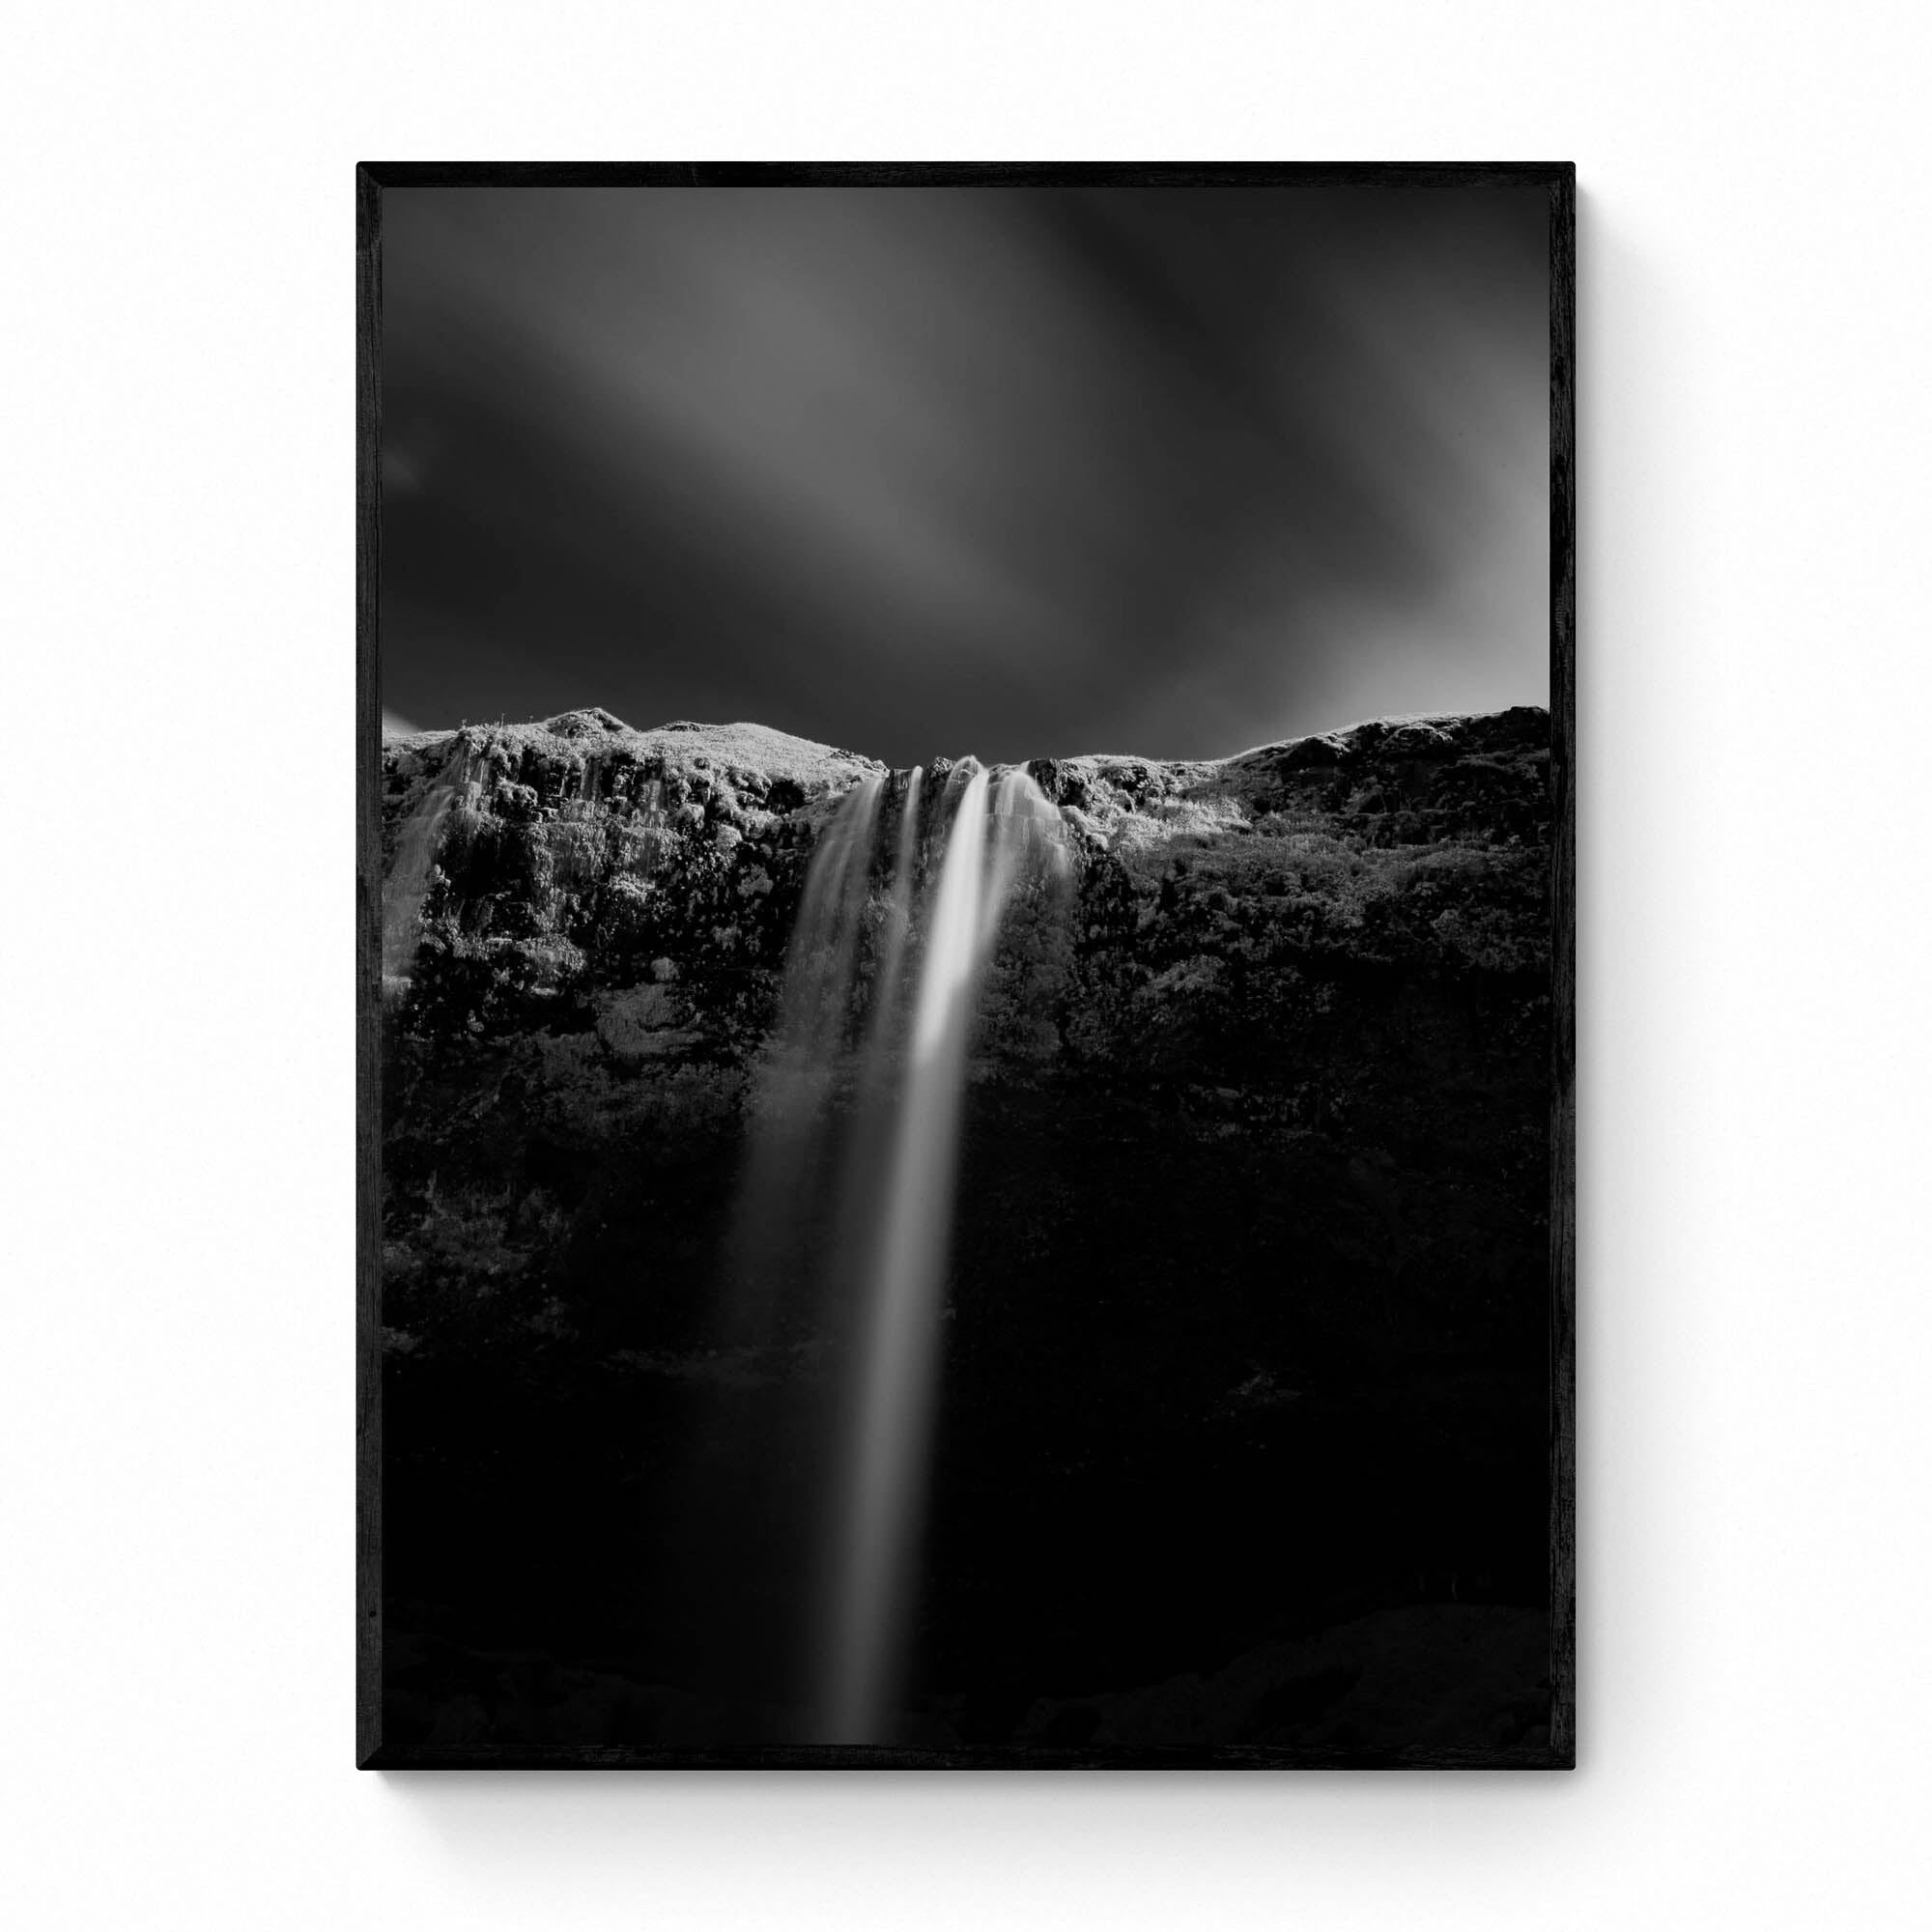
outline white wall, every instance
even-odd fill
[[[1925,28],[1912,6],[1448,4],[974,0],[942,53],[905,0],[796,6],[28,4],[0,48],[4,497],[4,1083],[0,1781],[8,1916],[21,1926],[1363,1926],[1905,1925],[1926,1891],[1928,1286],[1924,1267],[1928,376]],[[1576,158],[1582,183],[1582,1768],[1573,1776],[374,1776],[352,1767],[352,163],[409,157]]]

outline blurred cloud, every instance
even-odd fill
[[[393,190],[384,203],[384,696],[424,716],[533,715],[594,700],[644,724],[669,717],[751,718],[905,762],[944,750],[998,757],[1105,748],[1203,755],[1382,710],[1543,701],[1547,693],[1547,287],[1541,198],[1510,191],[881,188]]]

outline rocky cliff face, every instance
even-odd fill
[[[975,1742],[1037,1736],[1102,1691],[1107,1723],[1132,1730],[1131,1687],[1295,1649],[1305,1634],[1430,1605],[1480,1606],[1519,1652],[1544,1593],[1550,810],[1547,714],[1376,722],[1205,764],[1094,755],[1029,766],[1069,829],[1071,886],[1009,919],[989,972],[974,1044],[946,1346],[945,1405],[923,1641],[936,1734]],[[391,1616],[398,1637],[397,1721],[444,1738],[654,1722],[613,1691],[590,1718],[557,1717],[578,1685],[509,1706],[459,1662],[509,1644],[566,1675],[594,1655],[620,1685],[680,1683],[683,1634],[649,1551],[694,1406],[813,1373],[809,1323],[761,1351],[731,1351],[713,1330],[752,1078],[773,1025],[786,945],[815,837],[871,760],[749,725],[634,729],[589,710],[535,724],[412,736],[385,745],[385,1261]],[[1257,1690],[1241,1736],[1310,1740],[1352,1682],[1344,1658],[1334,1700]],[[1502,1744],[1535,1725],[1516,1680],[1466,1721]],[[940,785],[926,784],[926,863],[937,863]]]

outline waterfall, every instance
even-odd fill
[[[870,772],[849,791],[818,847],[809,871],[787,961],[782,999],[778,1061],[791,1069],[823,1070],[841,1044],[850,1014],[857,952],[868,889],[872,846],[883,778]]]
[[[819,841],[808,872],[787,957],[776,1037],[755,1076],[751,1101],[753,1126],[749,1160],[734,1217],[731,1277],[735,1288],[724,1339],[738,1345],[767,1344],[778,1306],[781,1275],[797,1262],[805,1213],[823,1185],[825,1119],[847,1044],[883,777],[868,773],[846,795]]]
[[[873,1011],[868,1036],[867,1072],[874,1073],[882,1062],[887,1033],[895,1010],[911,925],[919,842],[919,816],[923,776],[923,768],[912,769],[901,807],[901,816],[891,895],[886,917],[885,942],[873,994]]]
[[[859,1336],[859,1372],[834,1515],[829,1613],[823,1636],[818,1720],[828,1743],[879,1743],[891,1740],[893,1705],[904,1665],[932,1427],[933,1400],[969,1040],[978,986],[1009,895],[1029,864],[1058,874],[1065,867],[1058,815],[1025,772],[1009,772],[994,798],[987,772],[977,767],[967,779],[956,808],[930,913],[924,957],[913,1008],[909,1062],[895,1118]]]
[[[433,783],[398,829],[392,859],[382,891],[382,974],[384,998],[398,998],[407,992],[420,940],[420,916],[431,867],[439,848],[444,819],[468,773],[468,752],[460,743]]]
[[[831,817],[810,866],[786,962],[777,1029],[751,1094],[748,1154],[734,1212],[718,1341],[765,1366],[754,1393],[720,1397],[706,1412],[687,1510],[685,1587],[705,1633],[706,1674],[753,1729],[762,1722],[795,1743],[891,1742],[904,1668],[928,1472],[945,1283],[971,1031],[979,988],[1009,898],[1022,882],[1065,873],[1060,816],[1023,771],[998,781],[970,759],[953,769],[944,802],[952,820],[921,903],[922,855],[935,812],[922,812],[925,774],[915,768],[899,796],[890,873],[874,891],[892,801],[881,777],[863,778]],[[803,1690],[807,1709],[775,1719]]]
[[[835,1105],[848,1067],[883,776],[867,774],[838,802],[808,866],[781,987],[777,1023],[748,1093],[746,1152],[725,1238],[721,1297],[713,1312],[710,1357],[724,1373],[696,1384],[671,1535],[682,1645],[699,1689],[727,1714],[720,1719],[738,1743],[788,1741],[772,1713],[796,1702],[816,1558],[826,1423],[811,1369],[812,1347],[830,1285],[824,1276],[843,1111]]]
[[[899,825],[889,896],[874,950],[869,1007],[857,1065],[848,1128],[841,1152],[838,1216],[827,1256],[825,1311],[838,1341],[848,1344],[862,1311],[865,1288],[876,1271],[881,1179],[891,1155],[899,1077],[897,1034],[902,1017],[900,994],[910,947],[920,856],[923,768],[912,769],[899,804]]]

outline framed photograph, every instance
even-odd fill
[[[1574,170],[1571,165],[372,165],[358,169],[359,1763],[367,1766],[1523,1767],[1574,1764]]]

